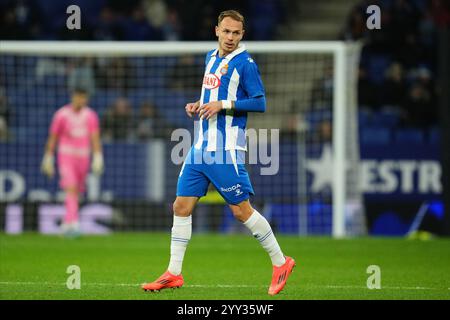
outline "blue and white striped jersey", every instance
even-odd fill
[[[234,101],[259,97],[266,95],[257,65],[246,50],[244,45],[241,44],[235,51],[224,57],[220,58],[217,49],[208,52],[205,61],[206,66],[201,93],[200,105],[214,101],[227,100]],[[234,110],[223,110],[207,120],[199,120],[199,124],[194,143],[195,149],[206,149],[206,151],[229,150],[246,150],[246,141],[245,132],[247,120],[247,112],[240,111]]]

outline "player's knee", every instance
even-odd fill
[[[178,200],[175,200],[172,207],[173,209],[173,213],[177,216],[187,217],[188,216],[191,214],[191,210],[189,207],[189,206]]]

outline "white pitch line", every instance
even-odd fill
[[[228,284],[230,285],[225,284],[209,285],[194,284],[192,285],[186,285],[183,287],[202,288],[256,288],[267,287],[264,285],[236,285]],[[45,282],[0,282],[0,285],[46,285],[61,286],[65,286],[67,283]],[[82,286],[107,286],[132,287],[138,287],[143,284],[118,283],[81,283]]]
[[[266,288],[266,285],[244,285],[222,284],[211,285],[197,284],[190,285],[185,285],[185,287],[192,288]],[[5,281],[0,283],[0,285],[41,285],[62,286],[66,286],[66,283],[46,282],[21,282]],[[444,288],[422,287],[418,286],[412,287],[388,286],[382,286],[380,290],[384,289],[391,290],[450,290],[450,288]],[[306,285],[305,288],[312,288],[310,287],[321,289],[319,288],[334,289],[369,289],[365,286],[345,285],[328,285],[322,286],[312,285]],[[138,287],[143,284],[119,283],[82,283],[81,286],[97,286],[120,287]]]
[[[396,290],[450,290],[450,288],[444,289],[446,288],[442,288],[422,287],[418,286],[414,287],[409,287],[389,286],[381,286],[381,289]],[[345,286],[337,285],[328,285],[324,287],[326,288],[335,289],[367,289],[367,287],[361,286],[353,286],[349,285]]]
[[[59,286],[66,286],[66,283],[46,282],[0,282],[0,285],[39,285],[46,286],[44,285]],[[139,286],[139,284],[135,284],[115,283],[114,284],[108,283],[82,283],[82,285],[99,286]]]

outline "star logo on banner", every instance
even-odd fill
[[[313,181],[311,187],[311,192],[318,193],[322,191],[327,187],[332,188],[333,180],[333,171],[334,167],[333,162],[333,157],[331,145],[325,145],[322,149],[322,153],[320,158],[311,159],[307,159],[305,167],[309,171],[313,174]]]

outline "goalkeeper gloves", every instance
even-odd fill
[[[44,156],[44,157],[41,164],[41,171],[50,178],[52,178],[53,177],[55,172],[54,165],[54,158],[52,154],[48,153],[47,152]]]
[[[97,175],[101,175],[103,172],[104,164],[103,157],[102,153],[98,152],[93,154],[92,165],[92,172]]]

